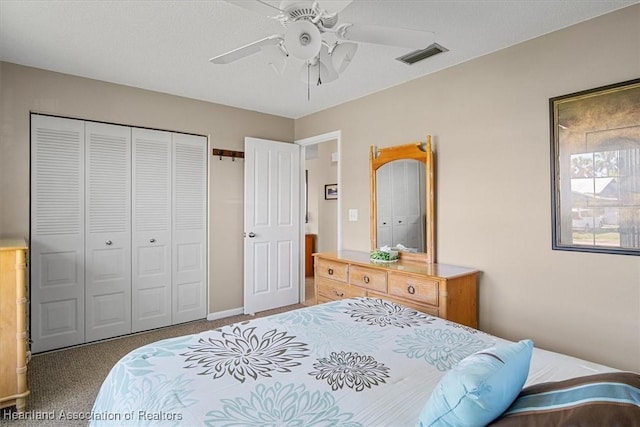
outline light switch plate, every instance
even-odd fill
[[[349,221],[357,221],[358,219],[358,210],[356,209],[349,209],[348,213],[348,217]]]

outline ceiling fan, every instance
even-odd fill
[[[215,64],[227,64],[260,52],[266,56],[268,62],[279,75],[283,73],[287,60],[290,56],[305,61],[299,73],[301,80],[308,84],[314,80],[318,85],[335,80],[350,64],[358,48],[357,42],[403,47],[412,49],[409,55],[418,54],[434,43],[434,32],[360,24],[338,23],[340,11],[350,4],[352,0],[326,0],[329,9],[322,8],[318,1],[304,0],[283,0],[277,6],[264,0],[225,0],[229,3],[267,16],[280,22],[285,29],[282,34],[275,34],[213,57],[209,61]]]

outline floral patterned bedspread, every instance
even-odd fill
[[[91,425],[270,426],[414,426],[422,408],[439,379],[464,357],[503,340],[487,334],[380,299],[354,298],[300,309],[264,318],[259,318],[192,335],[164,340],[136,349],[116,364],[102,385],[93,408]]]

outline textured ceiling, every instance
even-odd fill
[[[0,0],[0,60],[80,76],[193,98],[293,118],[298,118],[507,47],[638,2],[634,0],[498,0],[435,1],[369,0],[353,0],[340,14],[339,23],[356,23],[434,31],[438,43],[450,50],[409,67],[393,59],[406,53],[408,49],[361,43],[352,63],[338,80],[309,88],[298,78],[302,61],[290,58],[283,75],[276,75],[260,53],[226,65],[214,65],[207,61],[211,57],[273,34],[283,34],[283,27],[277,21],[220,0],[138,0],[44,1],[22,0]]]

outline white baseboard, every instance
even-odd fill
[[[207,316],[207,320],[210,321],[238,315],[244,314],[244,310],[243,307],[239,307],[241,308],[237,308],[208,314]]]

